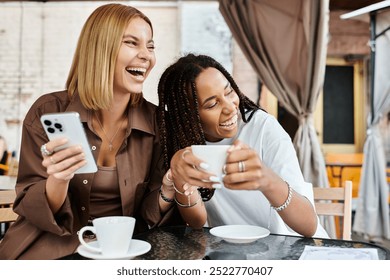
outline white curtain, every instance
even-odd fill
[[[389,190],[386,178],[386,165],[384,149],[380,132],[379,122],[381,118],[389,112],[390,107],[390,30],[376,39],[375,70],[374,81],[374,99],[372,111],[368,118],[367,133],[367,137],[364,146],[364,160],[359,189],[359,196],[353,228],[354,231],[363,234],[371,240],[379,240],[383,238],[390,239],[389,208],[388,200]],[[390,26],[390,10],[379,12],[376,17],[376,33],[378,34]]]

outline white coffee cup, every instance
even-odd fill
[[[221,184],[222,184],[222,179],[224,174],[223,169],[224,164],[225,166],[227,155],[227,151],[230,147],[230,145],[192,145],[191,147],[194,155],[209,165],[208,172],[213,173],[218,177]]]
[[[131,241],[135,225],[135,218],[126,216],[109,216],[105,217],[97,218],[92,221],[93,226],[85,226],[78,231],[78,236],[80,243],[88,249],[94,252],[100,253],[106,256],[111,257],[122,256],[126,255],[130,246]],[[83,233],[88,230],[96,234],[97,241],[98,247],[91,246],[86,242],[83,237]]]

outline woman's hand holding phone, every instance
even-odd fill
[[[73,178],[75,172],[87,164],[83,150],[80,145],[74,145],[70,146],[60,149],[59,148],[67,144],[69,140],[65,137],[61,137],[49,141],[46,145],[47,150],[52,151],[58,150],[51,155],[43,156],[43,160],[42,165],[46,168],[49,175],[53,175],[56,179],[65,180],[69,180]]]
[[[46,114],[41,116],[41,123],[50,141],[45,144],[42,148],[44,159],[42,164],[47,168],[48,174],[53,175],[57,178],[72,178],[74,174],[83,173],[93,173],[97,171],[97,166],[94,158],[83,127],[77,112],[63,112],[65,113]],[[50,154],[49,154],[45,151],[50,151]]]

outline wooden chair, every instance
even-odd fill
[[[16,177],[18,173],[19,161],[15,158],[11,158],[9,162],[9,168],[7,174],[9,176],[11,176]]]
[[[345,181],[345,187],[335,187],[325,188],[315,187],[313,188],[314,194],[314,199],[316,211],[318,215],[342,217],[342,239],[347,240],[351,240],[352,216],[352,181]]]
[[[16,220],[18,216],[13,210],[12,208],[16,195],[15,190],[1,190],[0,193],[0,225],[3,224],[5,225],[4,231],[5,232],[0,232],[0,237],[3,235],[8,228],[10,224]],[[1,227],[0,230],[1,231]]]

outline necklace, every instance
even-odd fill
[[[109,144],[110,145],[108,145],[110,153],[113,149],[113,142],[120,129],[123,125],[125,121],[127,118],[127,113],[126,115],[123,119],[118,128],[112,137],[111,140],[109,139],[105,130],[97,115],[95,113],[96,119],[105,137],[108,140]]]

